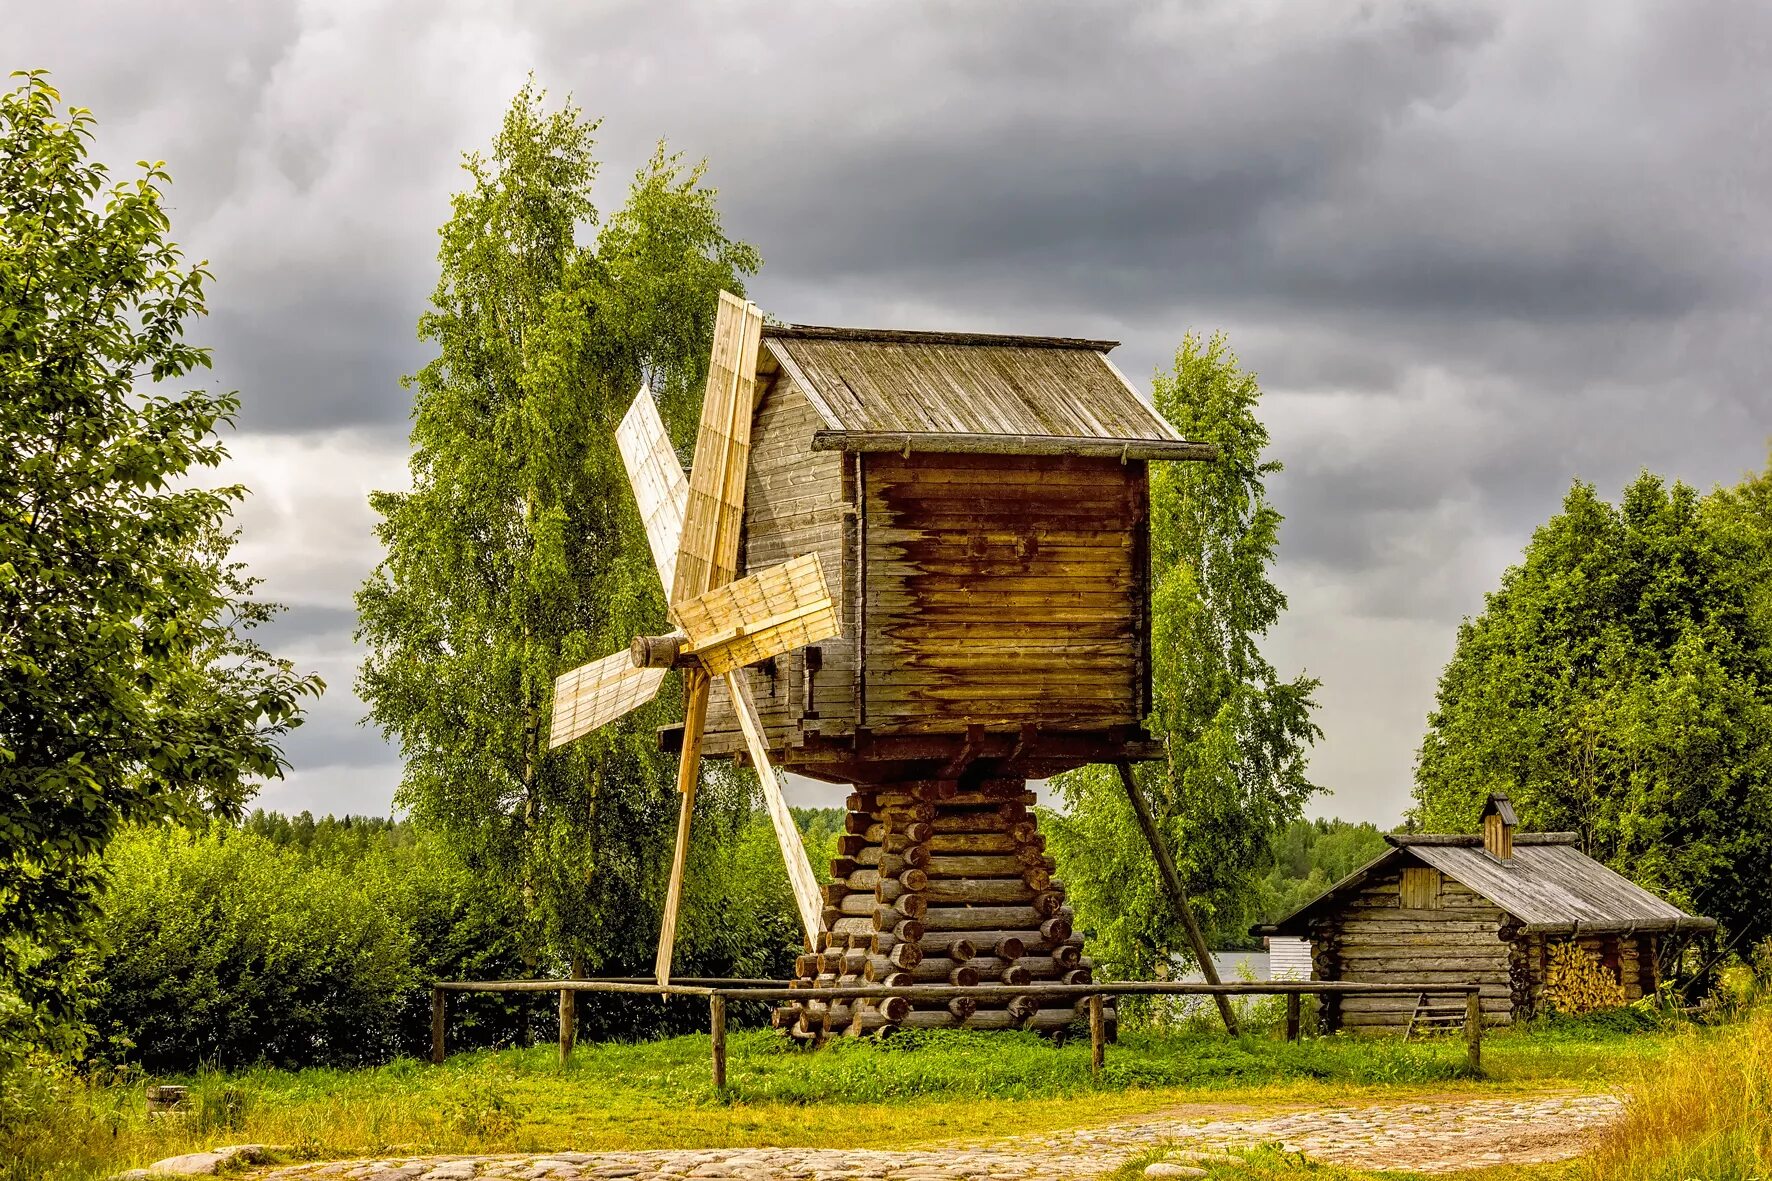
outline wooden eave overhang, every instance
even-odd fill
[[[971,433],[833,431],[823,429],[813,433],[811,450],[865,453],[897,453],[1042,455],[1111,458],[1123,460],[1215,460],[1219,453],[1215,444],[1178,440],[1140,439],[1106,439],[1074,436]]]

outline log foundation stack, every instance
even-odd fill
[[[961,789],[951,781],[921,781],[866,787],[849,796],[846,829],[826,887],[823,946],[799,958],[797,986],[1003,985],[1002,997],[926,999],[892,995],[881,999],[788,1001],[775,1012],[775,1024],[801,1038],[870,1033],[893,1028],[1033,1029],[1055,1034],[1087,1016],[1086,1004],[1014,992],[1035,982],[1090,983],[1093,967],[1086,957],[1030,808],[1035,799],[1022,780],[987,780]]]

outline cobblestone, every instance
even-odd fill
[[[1568,1159],[1580,1154],[1592,1134],[1618,1117],[1623,1101],[1615,1095],[1558,1095],[1516,1099],[1465,1099],[1215,1117],[1164,1112],[1109,1125],[978,1143],[925,1146],[913,1151],[787,1148],[738,1148],[424,1157],[284,1166],[258,1172],[252,1181],[320,1181],[341,1176],[369,1181],[477,1181],[500,1177],[542,1181],[686,1181],[690,1179],[749,1181],[1050,1181],[1092,1178],[1113,1170],[1131,1156],[1162,1148],[1178,1166],[1221,1159],[1226,1152],[1273,1144],[1316,1160],[1369,1169],[1407,1169],[1424,1173],[1448,1173],[1503,1163],[1520,1165]]]

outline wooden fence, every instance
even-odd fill
[[[786,981],[737,978],[692,978],[661,985],[649,978],[500,981],[438,981],[432,985],[432,1062],[441,1064],[446,1052],[447,997],[450,992],[558,992],[560,1005],[560,1053],[563,1061],[571,1054],[575,1032],[573,995],[583,992],[706,998],[709,1008],[713,1085],[720,1090],[726,1083],[726,1009],[728,1001],[829,1000],[902,997],[909,1001],[944,1001],[962,997],[1000,998],[1006,994],[1047,998],[1073,998],[1086,1003],[1091,1040],[1091,1075],[1098,1079],[1105,1059],[1106,1037],[1103,997],[1135,995],[1280,995],[1286,997],[1286,1040],[1295,1041],[1300,1035],[1301,999],[1304,995],[1463,995],[1465,999],[1464,1033],[1469,1069],[1480,1071],[1482,1026],[1479,985],[1467,984],[1382,983],[1286,980],[1211,984],[1169,981],[1103,981],[1084,984],[950,985],[790,987]]]

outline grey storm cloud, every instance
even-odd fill
[[[265,797],[280,806],[384,804],[398,765],[376,734],[355,727],[350,595],[377,557],[364,493],[400,482],[409,396],[397,381],[426,359],[413,328],[435,278],[435,243],[464,150],[484,147],[525,75],[602,118],[599,206],[608,211],[660,136],[690,160],[707,157],[730,231],[758,245],[767,263],[752,294],[784,320],[1080,334],[1124,339],[1116,360],[1137,381],[1165,363],[1184,331],[1221,329],[1264,382],[1285,526],[1279,575],[1293,608],[1269,644],[1278,663],[1322,676],[1325,738],[1312,771],[1338,794],[1322,810],[1389,820],[1405,802],[1413,751],[1455,628],[1577,477],[1610,494],[1643,467],[1708,487],[1764,462],[1771,428],[1772,136],[1763,71],[1772,54],[1772,8],[1704,0],[1687,3],[1116,3],[1009,2],[602,4],[333,0],[245,5],[190,1],[165,5],[39,4],[13,30],[15,64],[50,68],[69,99],[95,109],[101,156],[169,161],[176,236],[217,272],[203,340],[216,348],[217,380],[245,398],[231,475],[252,485],[242,552],[292,610],[272,635],[325,670],[333,692],[290,748],[297,774]]]

